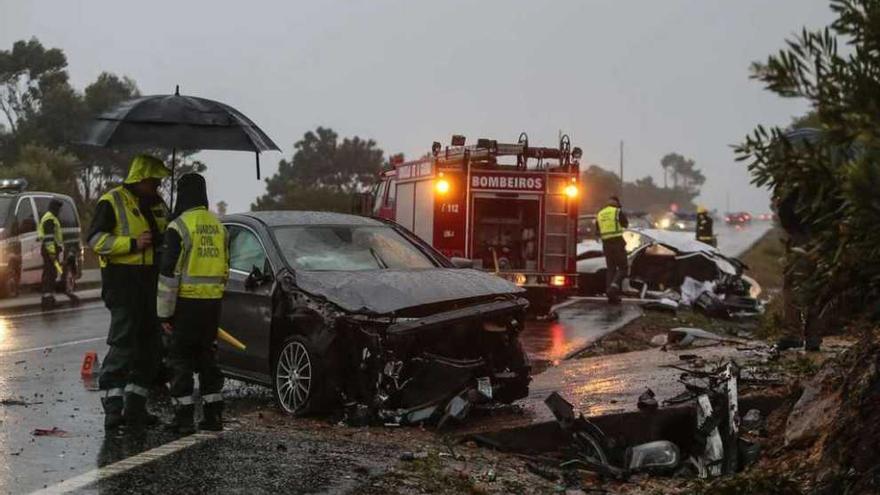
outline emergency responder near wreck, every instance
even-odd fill
[[[628,263],[623,234],[623,229],[628,227],[628,220],[621,208],[621,202],[617,196],[611,196],[606,206],[597,213],[596,222],[597,231],[601,237],[603,249],[606,261],[606,295],[610,304],[620,304],[621,300],[620,296],[622,281],[628,274]]]
[[[696,227],[695,232],[697,240],[716,247],[716,241],[713,230],[713,220],[704,206],[698,206],[697,210]]]
[[[56,281],[63,272],[62,265],[60,261],[64,249],[63,234],[60,221],[58,217],[63,204],[60,200],[54,198],[49,202],[47,212],[41,217],[37,230],[37,236],[41,246],[41,253],[43,265],[41,284],[42,293],[41,304],[42,309],[52,309],[56,302],[54,295],[55,291]],[[76,305],[79,301],[77,296],[72,293],[66,292],[72,303]]]
[[[169,176],[170,172],[159,159],[148,155],[138,155],[132,161],[128,174],[123,184],[110,190],[99,199],[88,238],[89,245],[99,257],[102,277],[102,299],[112,315],[107,343],[110,347],[102,365],[98,386],[105,394],[102,400],[105,416],[105,429],[111,429],[124,425],[133,428],[156,424],[159,419],[145,411],[149,389],[155,381],[161,358],[160,330],[156,315],[157,259],[156,247],[161,241],[167,225],[168,209],[158,192],[162,179]]]
[[[168,427],[180,434],[194,433],[194,371],[199,374],[200,394],[203,405],[203,420],[199,425],[200,429],[222,431],[223,400],[222,396],[223,378],[216,361],[214,343],[217,336],[222,298],[229,267],[226,229],[209,209],[205,181],[201,175],[192,173],[182,176],[178,183],[179,195],[172,220],[166,233],[160,267],[157,303],[158,316],[163,329],[170,337],[169,361],[174,372],[170,389],[175,409],[174,422]]]

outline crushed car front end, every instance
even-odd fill
[[[342,359],[340,388],[353,420],[360,416],[396,423],[445,422],[450,418],[462,418],[470,406],[495,402],[510,403],[528,395],[530,365],[518,338],[525,318],[526,300],[516,295],[503,295],[497,297],[447,304],[443,307],[415,308],[392,317],[356,315],[346,315],[339,327],[339,352]]]

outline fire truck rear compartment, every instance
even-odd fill
[[[536,270],[538,257],[539,201],[537,197],[525,198],[521,194],[518,198],[493,197],[476,197],[473,201],[473,210],[474,234],[473,249],[475,265],[479,268],[494,270],[496,255],[499,270]]]

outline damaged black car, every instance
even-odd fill
[[[272,387],[277,404],[289,414],[305,414],[343,408],[352,421],[394,423],[443,422],[451,418],[461,419],[473,405],[511,402],[527,395],[530,365],[519,341],[527,303],[520,288],[498,277],[476,270],[456,267],[454,263],[401,227],[391,222],[335,213],[285,211],[244,213],[223,218],[230,240],[230,274],[223,302],[221,328],[244,344],[242,349],[220,341],[217,355],[226,376]]]

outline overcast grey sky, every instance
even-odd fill
[[[708,177],[702,201],[722,210],[728,190],[733,209],[765,210],[769,194],[751,187],[745,167],[735,162],[729,145],[738,141],[758,123],[783,124],[806,109],[804,102],[780,100],[748,79],[748,64],[781,48],[785,38],[803,26],[822,27],[832,19],[827,0],[754,0],[454,1],[156,1],[82,0],[26,1],[0,0],[0,46],[7,50],[15,40],[36,36],[46,45],[65,50],[73,83],[81,89],[104,70],[133,77],[144,94],[169,93],[179,83],[184,93],[220,100],[237,107],[264,129],[289,157],[294,143],[306,131],[320,125],[332,127],[343,136],[356,135],[375,139],[387,153],[422,154],[435,139],[446,143],[453,133],[515,141],[520,131],[527,131],[532,143],[554,146],[560,128],[585,150],[585,161],[617,170],[619,140],[625,140],[626,179],[652,174],[661,183],[660,156],[673,150],[693,158]],[[244,210],[265,187],[255,179],[252,154],[214,151],[201,155],[209,164],[208,180],[212,201],[227,200],[232,211]],[[274,173],[282,154],[263,155],[263,174]]]

